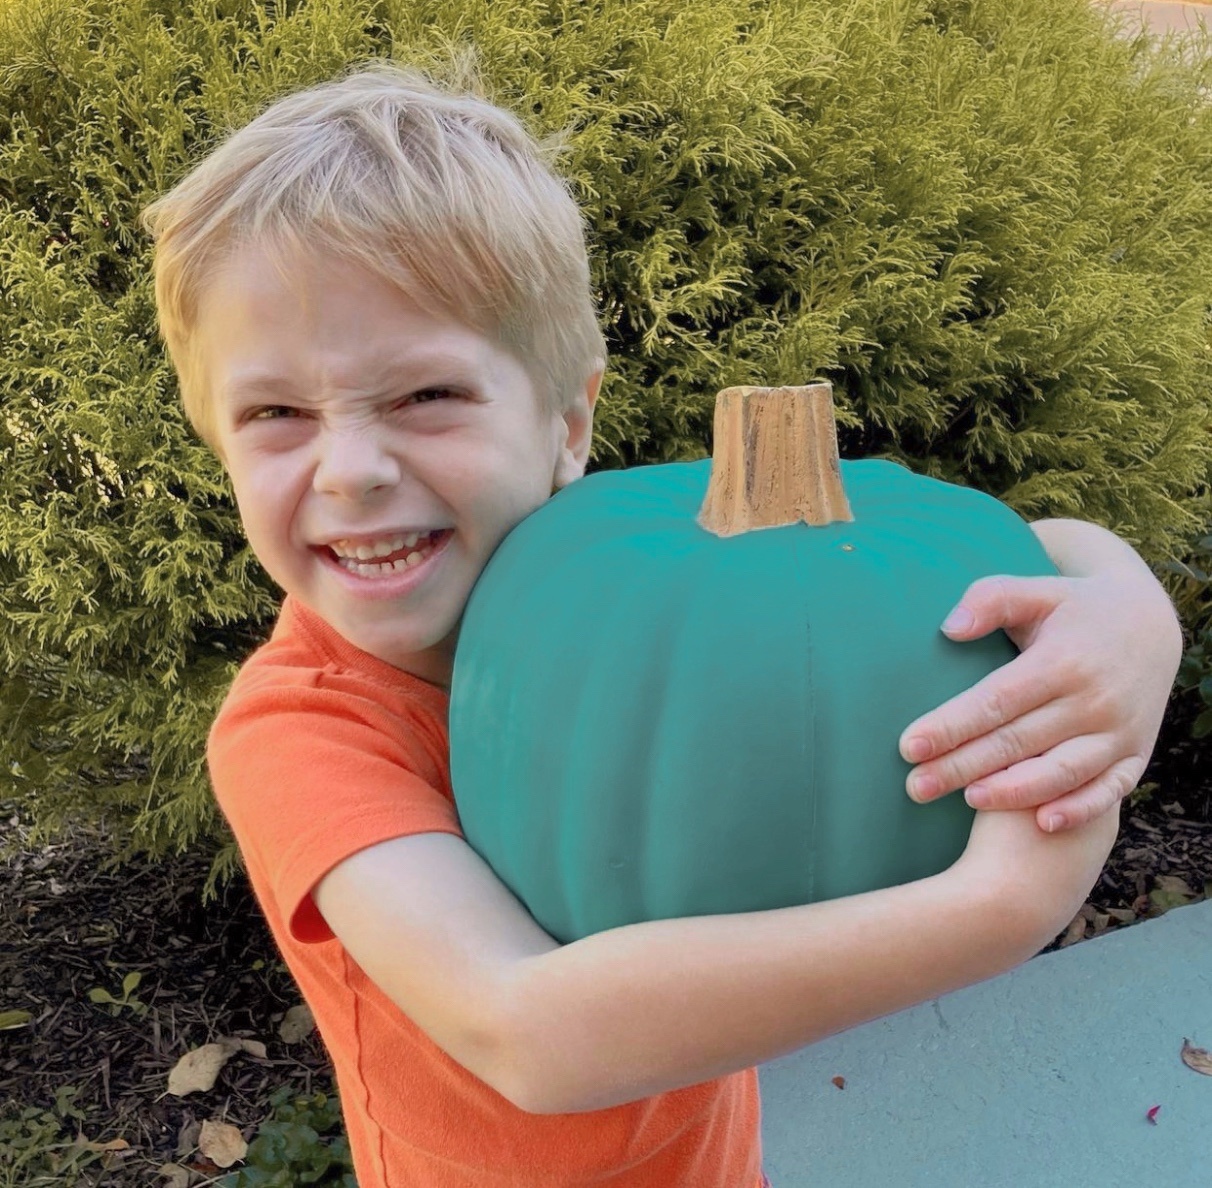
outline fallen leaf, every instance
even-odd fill
[[[1121,924],[1130,924],[1135,922],[1137,918],[1137,914],[1130,909],[1112,908],[1107,908],[1107,914]]]
[[[1165,892],[1192,898],[1198,894],[1180,877],[1168,875],[1157,875],[1155,881],[1156,887]]]
[[[191,1174],[188,1168],[176,1163],[167,1163],[162,1165],[157,1169],[158,1173],[166,1181],[162,1188],[189,1188]]]
[[[841,1075],[832,1077],[832,1082],[839,1090],[843,1090],[845,1087],[845,1078]]]
[[[309,1008],[304,1003],[291,1008],[286,1012],[282,1022],[279,1027],[279,1037],[287,1044],[296,1043],[307,1037],[315,1028],[314,1018]]]
[[[1066,929],[1058,947],[1064,948],[1084,938],[1087,921],[1083,915],[1079,912],[1070,923]]]
[[[1107,931],[1111,918],[1110,913],[1096,912],[1093,921],[1093,935],[1096,936],[1100,935]]]
[[[1185,890],[1174,887],[1158,886],[1149,893],[1149,901],[1159,914],[1164,914],[1168,910],[1188,904],[1194,899],[1194,894],[1188,886],[1179,879],[1171,880],[1169,876],[1159,876],[1158,884],[1164,879],[1170,882],[1180,884]]]
[[[210,1090],[214,1085],[220,1071],[234,1053],[239,1050],[238,1042],[225,1040],[204,1045],[187,1053],[181,1057],[170,1073],[168,1079],[168,1092],[176,1096],[183,1096],[193,1092]]]
[[[130,1144],[126,1139],[118,1138],[105,1142],[87,1141],[81,1133],[71,1145],[80,1149],[95,1152],[109,1152],[126,1151],[130,1149]]]
[[[1156,1117],[1161,1107],[1160,1105],[1154,1105],[1147,1110],[1146,1117],[1149,1123],[1153,1125],[1157,1125]]]
[[[178,1136],[176,1155],[180,1158],[187,1156],[196,1149],[201,1126],[201,1121],[190,1119],[181,1129]]]
[[[239,1129],[230,1123],[206,1120],[202,1124],[199,1140],[199,1151],[219,1168],[228,1168],[245,1157],[249,1148]]]
[[[1184,1037],[1182,1050],[1180,1054],[1183,1063],[1193,1070],[1204,1075],[1212,1076],[1212,1053],[1203,1048],[1196,1047],[1190,1043],[1189,1039]]]
[[[22,1027],[31,1022],[33,1017],[30,1012],[22,1010],[9,1010],[0,1012],[0,1031],[15,1029]]]
[[[245,1039],[241,1039],[239,1042],[241,1049],[248,1054],[261,1059],[267,1059],[267,1054],[266,1045],[260,1041]]]

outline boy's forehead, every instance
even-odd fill
[[[213,377],[224,389],[248,393],[276,393],[302,368],[331,375],[335,382],[361,385],[388,382],[404,369],[450,380],[491,366],[496,338],[448,314],[432,302],[424,303],[381,277],[342,259],[291,262],[253,248],[245,259],[228,261],[202,293],[198,322],[205,351],[223,374]]]
[[[420,383],[428,376],[430,382],[452,382],[458,378],[471,379],[473,374],[485,368],[480,351],[471,347],[463,352],[439,348],[431,342],[417,342],[412,350],[397,341],[386,353],[357,343],[344,357],[317,358],[313,366],[329,376],[335,387],[388,387],[403,375]],[[283,358],[279,367],[273,367],[252,359],[234,362],[222,378],[223,391],[231,398],[296,395],[293,374],[301,369],[298,359]]]

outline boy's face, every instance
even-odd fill
[[[435,683],[448,684],[458,622],[473,584],[503,536],[559,487],[584,473],[599,375],[590,377],[574,406],[562,414],[543,411],[525,367],[498,342],[435,310],[425,310],[366,269],[329,256],[291,259],[283,277],[267,255],[250,249],[226,267],[207,288],[200,303],[196,341],[213,410],[214,438],[230,475],[249,543],[271,577],[362,650]]]

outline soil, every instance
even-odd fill
[[[0,1120],[17,1107],[52,1108],[57,1095],[72,1103],[62,1137],[115,1145],[90,1168],[55,1179],[13,1179],[0,1133],[0,1182],[10,1187],[54,1183],[115,1188],[167,1184],[157,1173],[165,1163],[188,1168],[190,1185],[211,1183],[222,1171],[198,1152],[198,1127],[203,1120],[227,1120],[250,1138],[269,1115],[269,1094],[288,1083],[301,1094],[332,1090],[330,1065],[315,1033],[289,1044],[278,1033],[285,1013],[301,999],[278,955],[242,876],[205,907],[200,900],[209,858],[197,854],[109,869],[107,838],[97,829],[81,827],[52,845],[32,848],[24,823],[9,810],[1,814],[9,844],[0,860],[0,1010],[28,1010],[32,1022],[0,1032]],[[1124,808],[1118,844],[1084,911],[1050,948],[1064,947],[1199,899],[1212,890],[1212,763],[1199,760],[1209,747],[1190,738],[1195,703],[1173,702],[1141,788]],[[226,1036],[264,1042],[267,1056],[240,1052],[226,1064],[212,1090],[179,1097],[166,1094],[167,1074],[185,1052]],[[142,976],[129,1005],[116,1008],[90,1000],[88,991],[98,987],[121,999],[123,977],[134,972]]]

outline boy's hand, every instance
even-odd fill
[[[1072,828],[1103,814],[1136,787],[1149,761],[1183,652],[1182,632],[1167,594],[1144,565],[1089,577],[988,577],[971,585],[958,606],[971,612],[973,622],[944,628],[953,640],[974,640],[1002,627],[1022,654],[968,690],[915,721],[901,734],[900,751],[907,762],[919,762],[906,783],[911,796],[924,803],[963,786],[972,807],[1008,810],[1036,807],[1039,828],[1050,831]],[[922,737],[929,747],[920,755],[909,744]],[[936,782],[932,789],[918,788],[923,776]]]

